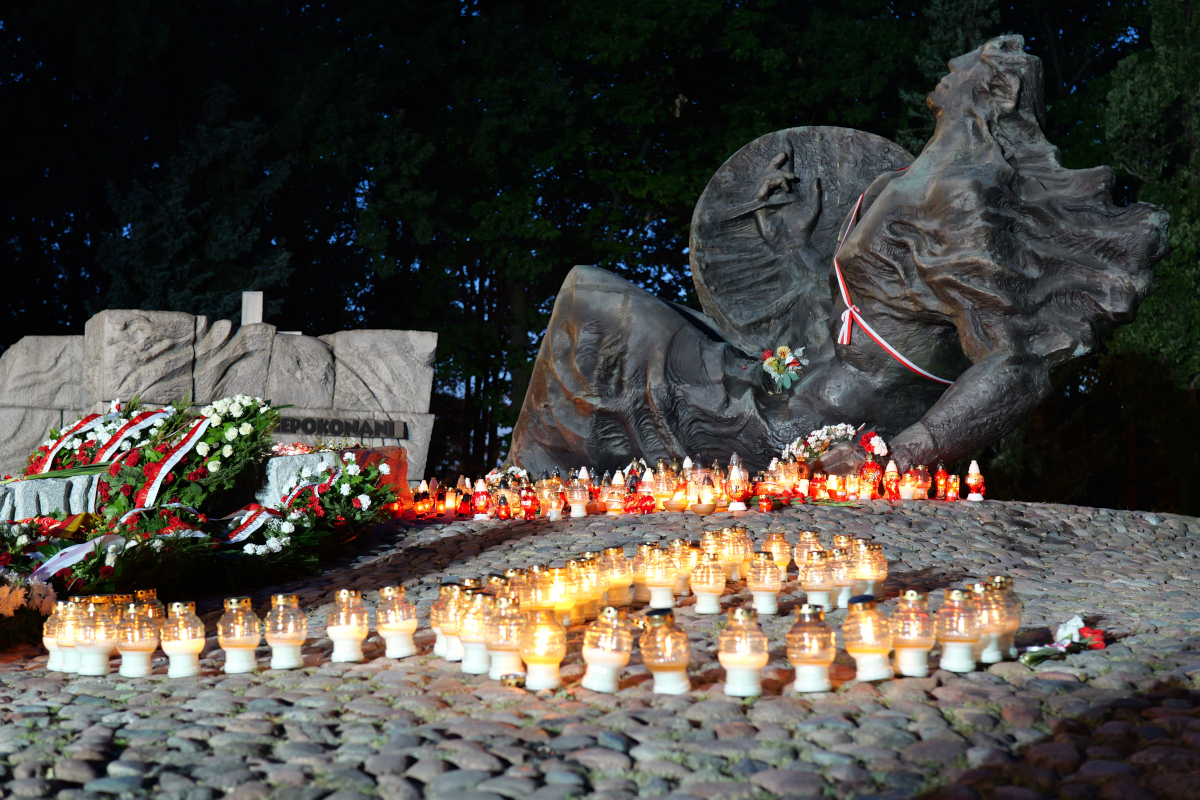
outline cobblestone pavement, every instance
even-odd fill
[[[746,703],[725,698],[715,651],[720,618],[695,616],[686,597],[676,615],[691,637],[693,692],[681,697],[654,695],[636,650],[616,696],[582,690],[581,628],[571,630],[562,690],[533,694],[468,675],[429,654],[398,661],[382,658],[382,642],[371,636],[364,665],[331,665],[323,618],[336,588],[360,588],[371,605],[380,586],[401,581],[421,614],[423,626],[441,579],[565,559],[587,550],[688,537],[729,522],[730,516],[661,515],[522,523],[391,524],[321,576],[253,594],[261,612],[271,591],[296,591],[312,615],[305,669],[225,677],[215,637],[208,642],[199,679],[74,678],[44,671],[44,656],[18,651],[0,670],[0,786],[6,796],[77,798],[143,796],[197,800],[220,797],[348,800],[355,798],[476,800],[586,798],[910,797],[1113,800],[1200,798],[1200,520],[1169,515],[1015,503],[875,503],[852,508],[806,506],[769,515],[750,512],[738,516],[758,542],[766,529],[816,529],[827,539],[841,530],[880,541],[891,566],[883,607],[889,613],[901,588],[939,589],[972,576],[1008,572],[1026,605],[1020,644],[1047,641],[1050,627],[1076,614],[1120,639],[1116,644],[1030,669],[1008,662],[963,677],[938,670],[929,677],[858,684],[844,652],[834,666],[835,693],[799,697],[783,692],[791,677],[783,644],[791,609],[803,596],[794,582],[785,585],[779,617],[763,620],[773,645],[762,697]],[[721,601],[725,608],[751,602],[744,584],[732,584]],[[213,631],[219,598],[201,604]],[[424,626],[416,638],[427,654],[434,638]]]

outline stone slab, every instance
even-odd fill
[[[289,456],[279,456],[269,459],[266,466],[266,482],[256,495],[256,501],[265,506],[272,507],[278,504],[283,495],[283,486],[306,468],[315,475],[322,464],[328,464],[332,469],[338,462],[338,456],[333,451]],[[391,475],[384,480],[394,484],[398,494],[408,487],[406,454],[397,452],[389,447],[352,451],[360,454],[359,463],[377,463],[385,460],[391,468]]]
[[[197,318],[189,313],[114,309],[100,312],[86,322],[84,341],[84,406],[108,402],[115,398],[128,400],[137,395],[146,403],[171,403],[191,394],[193,390],[192,368],[195,358]]]
[[[0,355],[0,406],[20,406],[50,409],[78,408],[83,402],[83,370],[84,336],[25,336]]]
[[[255,397],[266,397],[269,371],[275,334],[275,326],[263,323],[244,325],[232,336],[232,322],[220,319],[196,342],[193,377],[193,401],[199,405],[206,405],[220,398],[236,394],[245,394]]]
[[[60,410],[23,407],[0,407],[0,475],[18,475],[25,469],[28,457],[45,438],[51,428],[59,428],[62,423],[63,414]]]
[[[335,354],[336,376],[333,406],[346,410],[428,412],[433,378],[433,364],[438,335],[434,332],[390,330],[354,330],[319,337],[332,347]]]
[[[328,409],[334,406],[334,384],[335,378],[334,355],[332,347],[319,339],[302,335],[278,334],[273,339],[265,393],[261,394],[277,405],[291,405],[303,408],[315,408]]]
[[[88,511],[91,493],[98,476],[77,476],[70,478],[50,478],[16,482],[0,487],[0,520],[17,520],[59,512],[74,514]]]

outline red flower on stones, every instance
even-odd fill
[[[107,578],[111,576],[114,572],[114,568],[106,565],[101,567],[99,571],[99,576],[102,578]]]
[[[1079,629],[1078,633],[1081,638],[1081,644],[1087,645],[1089,649],[1105,649],[1104,634],[1104,630],[1084,627]]]
[[[864,433],[860,439],[860,446],[869,452],[872,452],[872,446],[871,444],[872,440],[876,435],[876,431],[872,430]]]

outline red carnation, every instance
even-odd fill
[[[37,448],[37,452],[48,453],[50,449],[48,445],[42,445]]]
[[[99,571],[99,576],[102,578],[107,578],[111,576],[114,572],[114,568],[106,565],[101,567]]]
[[[8,552],[2,552],[0,555],[0,566],[7,566],[11,561],[12,555]]]
[[[1079,634],[1081,638],[1081,643],[1086,644],[1091,649],[1105,649],[1106,647],[1104,640],[1104,631],[1100,629],[1096,629],[1085,627],[1079,628]]]
[[[762,359],[765,361],[770,359],[774,354],[772,350],[768,349],[763,351],[762,355]]]
[[[132,486],[129,484],[124,484],[120,489],[120,493],[127,497],[132,496]]]

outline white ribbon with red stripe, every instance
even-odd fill
[[[850,345],[853,324],[857,323],[869,337],[894,358],[915,373],[933,381],[949,386],[954,382],[934,375],[916,365],[890,345],[872,329],[862,316],[858,307],[851,302],[847,286],[837,259],[857,220],[865,195],[865,191],[859,198],[851,214],[849,223],[834,255],[833,263],[842,299],[847,308],[841,315],[842,325],[837,338],[837,344]]]
[[[221,519],[239,519],[239,524],[227,535],[227,542],[236,543],[248,537],[273,518],[282,517],[282,512],[266,508],[258,504],[251,504]]]
[[[307,489],[315,487],[322,489],[326,489],[341,476],[343,470],[339,469],[332,473],[325,481],[317,481],[305,483],[300,485],[283,497],[280,504],[282,508],[287,508],[301,493]]]
[[[111,460],[117,453],[122,442],[137,433],[152,425],[159,420],[167,418],[171,412],[165,411],[147,411],[137,415],[120,428],[98,452],[92,463],[97,464]]]
[[[136,498],[137,505],[145,507],[153,505],[165,477],[195,446],[211,424],[211,417],[202,417],[193,423],[192,427],[176,446],[170,450],[165,458],[158,463],[159,469],[153,480],[140,490]]]
[[[44,474],[50,471],[53,465],[54,456],[72,437],[95,428],[104,423],[104,417],[98,414],[91,414],[81,419],[58,439],[49,451],[39,473]]]
[[[57,553],[29,575],[31,579],[47,580],[60,570],[70,567],[96,552],[97,548],[103,550],[112,544],[124,545],[126,541],[124,537],[113,535],[106,535],[89,541],[69,547]]]
[[[200,514],[197,510],[180,503],[169,503],[162,506],[154,507],[138,507],[131,510],[122,515],[118,521],[118,525],[123,524],[133,515],[143,513],[147,511],[155,511],[166,508],[181,508],[194,514]]]

